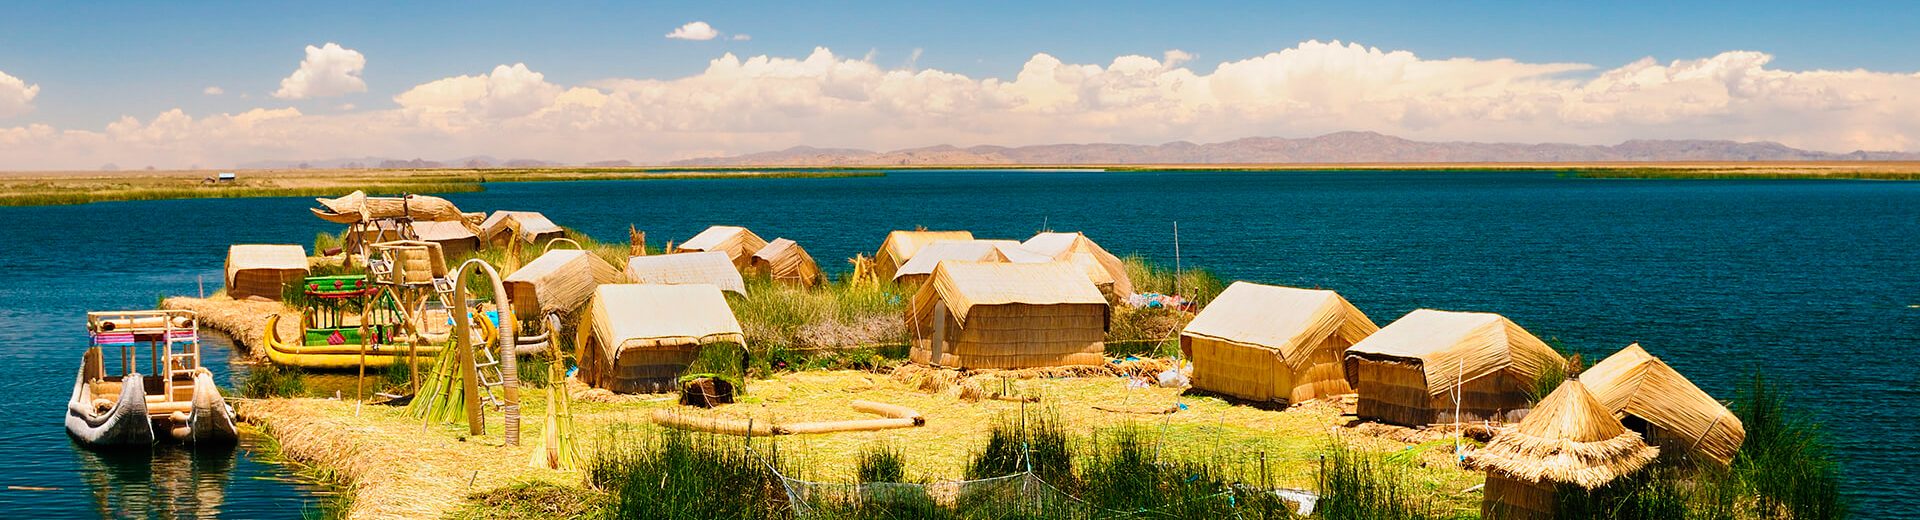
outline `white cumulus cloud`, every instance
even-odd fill
[[[23,80],[0,71],[0,117],[12,117],[30,112],[33,108],[32,102],[39,92],[40,86],[28,84]]]
[[[751,36],[747,34],[742,33],[740,34],[733,34],[729,39],[736,41],[747,41],[751,40]]]
[[[319,47],[310,45],[305,47],[305,57],[297,70],[281,81],[280,89],[272,94],[275,98],[290,99],[300,99],[338,96],[366,91],[367,87],[361,75],[366,63],[365,57],[358,51],[342,47],[336,43],[329,42]]]
[[[224,89],[218,86],[209,86],[203,89],[203,94],[206,95],[215,95],[215,96],[224,94]]]
[[[694,21],[683,25],[666,34],[665,38],[700,41],[711,40],[719,36],[720,32],[704,21]]]
[[[16,168],[92,168],[100,164],[225,165],[257,160],[344,156],[453,157],[482,153],[572,162],[618,157],[654,163],[702,155],[747,153],[805,145],[889,150],[938,144],[995,144],[1216,142],[1252,136],[1309,136],[1344,130],[1374,131],[1421,140],[1610,143],[1636,138],[1765,140],[1824,151],[1920,149],[1920,73],[1859,70],[1790,70],[1774,67],[1769,54],[1743,50],[1677,60],[1643,59],[1623,64],[1537,63],[1506,59],[1436,58],[1348,43],[1310,41],[1272,52],[1210,64],[1179,50],[1078,64],[1040,53],[999,75],[973,76],[911,65],[891,66],[818,48],[803,56],[718,56],[697,73],[674,78],[616,78],[575,85],[557,84],[527,64],[500,65],[482,74],[448,77],[419,84],[392,98],[397,108],[307,114],[286,107],[193,117],[175,109],[147,119],[125,118],[102,131],[62,129],[40,124],[0,128],[0,165]],[[0,109],[8,92],[25,90],[15,79],[0,76]]]

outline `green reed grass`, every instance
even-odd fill
[[[251,398],[302,397],[308,394],[309,388],[303,371],[295,367],[287,367],[272,363],[260,363],[248,367],[245,378],[241,382],[238,389],[240,395]]]
[[[748,440],[663,429],[658,435],[640,440],[631,440],[635,435],[613,435],[613,444],[598,451],[586,464],[586,482],[612,495],[605,516],[620,519],[774,519],[787,517],[786,496],[781,482],[756,453],[773,460],[776,450],[749,451]]]
[[[1322,459],[1319,475],[1321,493],[1315,512],[1318,517],[1327,520],[1415,520],[1445,518],[1437,512],[1431,499],[1419,495],[1406,467],[1388,461],[1378,454],[1362,452],[1336,440]]]
[[[40,206],[85,204],[100,202],[216,198],[300,197],[333,197],[358,188],[369,193],[450,193],[483,191],[481,185],[466,183],[382,183],[361,185],[353,187],[287,187],[210,185],[185,187],[106,189],[87,188],[83,190],[0,194],[0,206]]]
[[[1797,407],[1791,395],[1761,374],[1756,374],[1732,408],[1746,430],[1746,438],[1733,463],[1734,476],[1755,496],[1755,513],[1770,518],[1791,518],[1805,520],[1846,518],[1850,513],[1851,503],[1841,492],[1841,465],[1828,444],[1825,433],[1803,408]]]

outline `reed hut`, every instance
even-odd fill
[[[1657,357],[1650,355],[1637,342],[1580,373],[1580,379],[1603,405],[1629,429],[1636,432],[1671,456],[1685,454],[1723,466],[1730,463],[1744,441],[1745,433],[1743,424],[1730,410]]]
[[[777,238],[754,253],[751,258],[751,268],[761,276],[767,277],[775,281],[805,287],[821,285],[825,280],[823,273],[813,258],[800,246],[794,241],[783,238]]]
[[[1088,238],[1083,233],[1041,232],[1021,244],[1025,249],[1057,260],[1068,261],[1082,268],[1095,283],[1107,292],[1123,298],[1134,293],[1134,288],[1123,261]]]
[[[673,252],[703,252],[718,251],[726,254],[738,270],[747,270],[751,265],[753,255],[769,243],[746,228],[734,226],[712,226],[677,246]]]
[[[1104,341],[1109,322],[1108,302],[1078,268],[1063,262],[1023,264],[946,261],[938,264],[930,280],[912,297],[907,316],[915,336],[910,355],[913,362],[968,369],[989,368],[1006,369],[1068,365],[1096,365],[1104,363]]]
[[[280,300],[285,286],[288,282],[304,278],[308,272],[308,262],[304,247],[297,245],[274,245],[247,244],[230,246],[226,263],[225,284],[227,294],[235,300]]]
[[[443,221],[434,221],[430,222],[416,222],[410,225],[417,240],[438,243],[443,254],[450,258],[463,258],[480,249],[482,245],[479,235],[469,228],[467,222]]]
[[[720,290],[710,285],[607,284],[596,289],[576,339],[582,379],[591,386],[623,393],[656,393],[674,390],[679,376],[699,357],[701,349],[716,344],[732,344],[744,347],[744,334]]]
[[[889,233],[876,253],[874,259],[875,274],[882,280],[893,280],[896,271],[924,247],[934,242],[944,240],[973,240],[974,236],[969,231],[932,231],[918,230],[912,231],[896,230]]]
[[[1345,376],[1358,395],[1357,416],[1410,426],[1456,421],[1513,421],[1529,407],[1529,392],[1543,375],[1555,367],[1564,367],[1565,359],[1538,338],[1502,316],[1489,313],[1455,312],[1421,309],[1404,316],[1348,348],[1345,360]]]
[[[723,290],[745,295],[746,289],[743,277],[725,253],[715,252],[682,253],[630,257],[625,270],[625,278],[632,283],[678,285],[687,284],[704,284],[713,285]]]
[[[551,250],[518,269],[504,279],[504,284],[517,316],[528,318],[549,314],[568,314],[584,305],[593,295],[599,285],[623,283],[624,274],[599,256],[584,250]]]
[[[1010,240],[943,240],[933,242],[920,249],[913,258],[898,268],[892,278],[894,282],[912,287],[916,287],[925,282],[940,262],[949,260],[975,262],[1022,263],[1048,263],[1054,259],[1025,250],[1019,242]]]
[[[534,245],[542,245],[553,239],[565,237],[565,231],[541,213],[529,211],[514,211],[500,210],[491,214],[479,226],[483,238],[486,243],[494,245],[505,245],[515,238]]]
[[[1334,291],[1314,290],[1236,282],[1222,292],[1183,329],[1180,336],[1182,352],[1193,364],[1192,387],[1248,400],[1295,403],[1328,396],[1352,393],[1343,370],[1346,349],[1379,329],[1366,315]]]
[[[1483,494],[1482,517],[1490,519],[1550,519],[1556,517],[1556,495],[1565,485],[1591,491],[1641,469],[1655,459],[1660,450],[1645,443],[1639,434],[1624,427],[1590,392],[1581,380],[1569,379],[1547,396],[1516,427],[1499,432],[1486,446],[1469,454],[1465,461],[1468,468],[1488,471]]]

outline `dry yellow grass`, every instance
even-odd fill
[[[394,407],[361,406],[337,400],[281,399],[249,402],[241,408],[244,418],[266,424],[289,457],[337,471],[355,483],[354,519],[445,515],[470,494],[533,479],[571,486],[582,485],[579,475],[527,467],[530,446],[502,447],[497,412],[489,418],[489,435],[466,439],[464,427],[424,425]],[[1120,377],[1007,380],[1013,394],[1040,397],[1040,402],[1024,405],[1029,415],[1052,415],[1084,444],[1103,429],[1132,425],[1160,437],[1164,456],[1185,459],[1211,458],[1254,474],[1263,455],[1277,485],[1313,490],[1320,456],[1335,438],[1372,451],[1406,450],[1411,444],[1343,427],[1350,421],[1338,403],[1316,402],[1278,411],[1232,404],[1218,398],[1185,396],[1179,388],[1132,388]],[[963,402],[953,389],[926,394],[882,374],[858,371],[809,371],[752,381],[740,403],[713,410],[685,409],[677,413],[783,423],[872,418],[848,406],[857,399],[907,406],[926,416],[926,425],[918,428],[779,437],[780,456],[811,480],[851,482],[861,450],[883,444],[906,451],[908,479],[938,481],[962,479],[970,452],[985,442],[995,421],[1018,420],[1022,403],[990,400]],[[660,431],[649,419],[654,410],[679,408],[671,395],[613,395],[572,383],[570,387],[582,451],[591,455],[610,435],[645,436]],[[1411,452],[1410,473],[1445,506],[1465,511],[1476,507],[1478,496],[1458,492],[1482,481],[1480,474],[1459,469],[1445,448]],[[522,393],[524,439],[539,437],[545,400],[542,389]],[[1095,405],[1123,409],[1172,406],[1178,402],[1187,408],[1165,416],[1098,411]],[[984,382],[998,392],[999,381]]]

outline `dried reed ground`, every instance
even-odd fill
[[[356,484],[351,518],[441,517],[455,510],[467,496],[533,480],[580,487],[580,475],[528,467],[531,444],[540,434],[546,390],[531,389],[522,396],[524,446],[503,447],[498,412],[491,413],[486,437],[465,438],[466,428],[446,425],[423,426],[399,409],[368,405],[356,409],[351,402],[310,399],[276,399],[248,402],[240,408],[245,419],[265,424],[291,458],[337,471]],[[1347,442],[1363,449],[1383,451],[1406,450],[1410,444],[1340,428],[1348,421],[1335,403],[1312,403],[1284,411],[1264,410],[1208,397],[1180,396],[1181,389],[1129,388],[1123,378],[1100,377],[1013,381],[1015,394],[1041,396],[1041,403],[1026,405],[1030,414],[1055,414],[1083,443],[1102,429],[1132,423],[1163,434],[1163,457],[1192,460],[1211,457],[1234,465],[1252,480],[1258,475],[1261,452],[1276,485],[1314,490],[1319,458],[1337,430]],[[780,457],[806,472],[796,478],[852,483],[861,450],[883,444],[905,451],[907,480],[959,480],[970,452],[983,444],[995,420],[1017,420],[1021,404],[1002,401],[963,402],[950,390],[933,395],[913,390],[883,374],[857,371],[813,371],[781,374],[772,379],[752,381],[742,403],[713,410],[685,410],[689,414],[780,422],[871,418],[847,408],[850,401],[860,399],[899,404],[920,411],[928,420],[922,428],[779,437]],[[583,450],[590,453],[610,435],[650,435],[658,430],[648,419],[654,409],[677,407],[670,396],[611,395],[573,384],[574,412]],[[1458,469],[1445,447],[1411,451],[1408,469],[1428,496],[1438,497],[1440,507],[1464,512],[1478,510],[1478,495],[1459,492],[1483,480],[1479,473]],[[1171,405],[1177,399],[1189,408],[1170,415],[1135,415],[1094,410],[1093,406],[1147,407]]]

